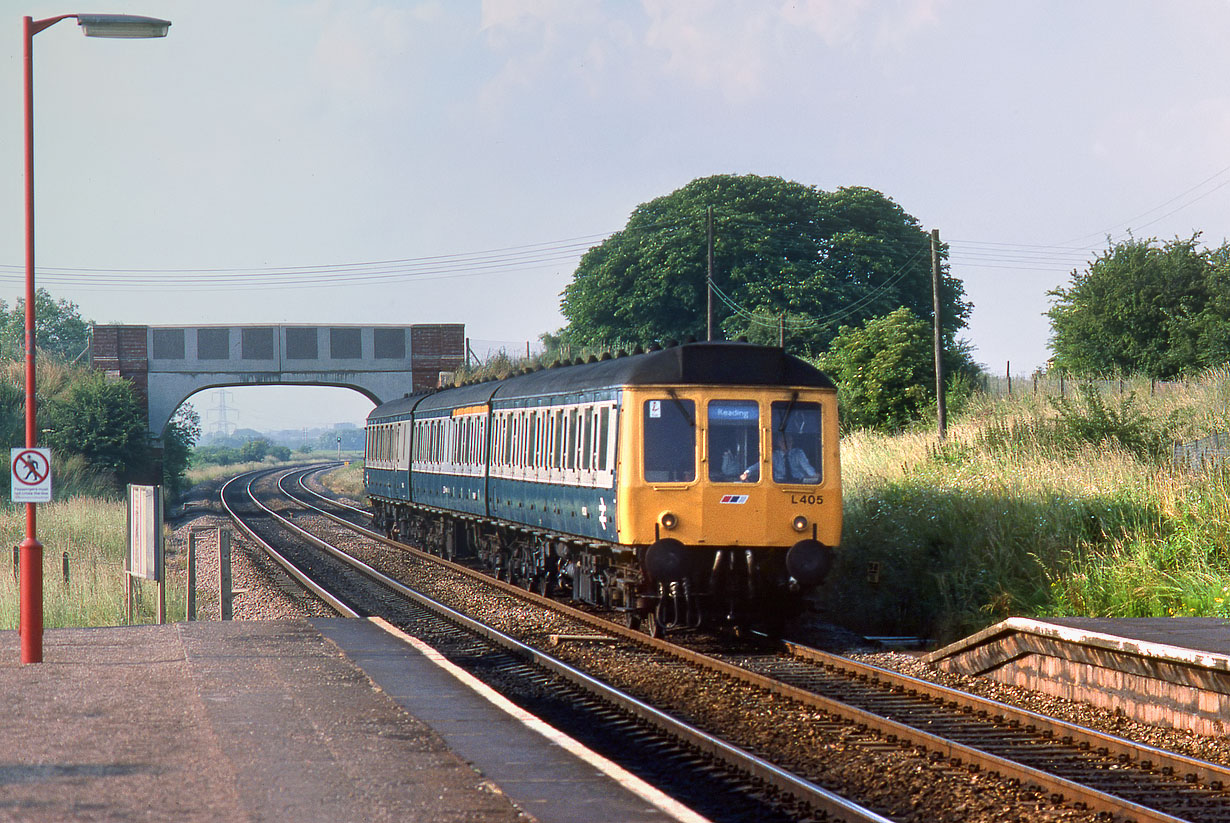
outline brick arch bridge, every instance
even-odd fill
[[[356,390],[377,404],[412,392],[437,387],[440,372],[453,371],[465,362],[466,344],[464,324],[421,324],[405,326],[310,325],[190,326],[94,325],[90,364],[112,376],[129,379],[146,401],[149,433],[158,442],[175,411],[189,396],[208,388],[255,385],[307,385],[342,387]]]

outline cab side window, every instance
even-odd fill
[[[693,401],[667,397],[645,401],[643,415],[644,469],[646,482],[690,482],[696,479],[696,448],[695,405]]]
[[[779,483],[817,485],[822,481],[821,444],[821,408],[818,403],[784,402],[772,403],[772,415],[773,481]]]

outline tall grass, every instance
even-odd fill
[[[123,625],[127,620],[123,566],[126,549],[126,508],[123,501],[80,497],[37,506],[37,534],[44,547],[43,578],[43,621],[46,628]],[[25,507],[6,505],[0,508],[0,563],[0,629],[17,629],[19,621],[18,584],[13,568],[11,547],[19,545],[25,534]],[[182,573],[172,558],[168,560],[167,612],[171,615],[184,615]],[[133,622],[152,622],[156,617],[156,583],[140,585]],[[66,583],[62,570],[65,552],[68,556],[69,577]]]
[[[343,466],[322,475],[321,482],[334,493],[355,500],[361,501],[365,499],[365,491],[362,460],[353,460]]]
[[[254,461],[222,465],[211,463],[191,466],[186,474],[186,488],[202,484],[211,483],[221,479],[226,479],[255,470],[271,468],[277,466],[292,466],[308,463],[333,461],[337,459],[338,452],[330,450],[308,452],[295,452],[288,461],[280,461],[271,456],[261,461]],[[361,482],[361,464],[363,455],[362,451],[341,451],[341,459],[351,466],[358,464],[360,468],[360,484]]]
[[[842,449],[846,528],[839,563],[819,602],[857,629],[874,634],[923,634],[943,641],[1012,615],[1088,615],[1105,616],[1230,615],[1230,473],[1223,469],[1193,474],[1173,469],[1166,457],[1171,439],[1194,439],[1225,427],[1230,409],[1230,371],[1221,368],[1163,394],[1151,395],[1149,381],[1125,381],[1124,392],[1089,397],[1073,391],[1062,404],[1027,392],[1009,397],[976,396],[941,445],[932,429],[891,436],[858,431],[844,438]]]

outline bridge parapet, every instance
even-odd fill
[[[90,360],[94,367],[130,380],[147,400],[150,433],[158,438],[179,405],[191,395],[206,388],[259,384],[339,386],[354,389],[377,403],[409,393],[436,387],[440,371],[456,370],[465,360],[465,333],[463,324],[419,324],[406,326],[354,325],[139,326],[135,325],[95,326]]]

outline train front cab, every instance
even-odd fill
[[[668,627],[700,624],[704,620],[742,621],[745,616],[773,612],[825,578],[840,539],[842,514],[836,393],[834,389],[713,386],[658,388],[646,386],[627,389],[623,401],[621,442],[627,444],[620,461],[621,506],[619,510],[620,543],[641,546],[646,583],[640,601],[640,614]]]

